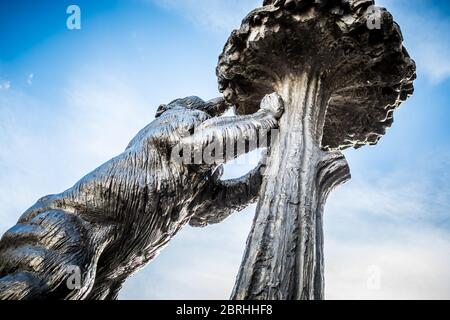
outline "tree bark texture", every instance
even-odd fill
[[[328,195],[334,188],[350,179],[349,167],[343,155],[339,152],[330,152],[321,150],[321,142],[329,94],[321,87],[321,77],[311,69],[299,76],[289,76],[277,84],[277,93],[283,97],[285,104],[285,112],[280,121],[280,131],[276,142],[272,145],[253,225],[247,243],[243,260],[232,295],[232,299],[324,299],[323,270],[324,266],[323,247],[323,209]]]

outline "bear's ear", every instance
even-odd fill
[[[158,107],[155,117],[157,118],[161,116],[166,110],[167,112],[167,106],[166,104],[162,104]]]

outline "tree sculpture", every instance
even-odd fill
[[[178,231],[189,222],[196,227],[219,222],[236,210],[241,209],[256,198],[262,179],[260,166],[239,180],[220,181],[220,172],[215,161],[183,162],[173,155],[174,150],[186,151],[193,150],[206,151],[208,146],[219,141],[222,145],[233,146],[232,151],[226,152],[224,159],[216,155],[219,160],[229,160],[252,149],[235,148],[235,144],[246,137],[254,137],[257,142],[253,146],[258,148],[262,131],[275,128],[283,109],[282,101],[269,94],[262,102],[260,110],[253,115],[211,118],[227,110],[223,98],[207,102],[195,97],[176,100],[159,108],[156,119],[137,135],[122,154],[106,163],[79,181],[75,186],[60,194],[44,197],[23,214],[16,226],[7,231],[0,241],[0,299],[114,299],[127,278],[154,258]],[[78,273],[79,283],[74,282],[69,286],[69,280]]]
[[[402,35],[399,27],[385,9],[379,9],[380,29],[370,29],[373,0],[266,0],[263,7],[253,11],[244,19],[240,29],[233,31],[220,58],[217,70],[221,90],[228,102],[237,106],[237,111],[242,114],[254,112],[263,95],[276,91],[285,101],[285,112],[281,119],[278,140],[272,145],[255,218],[232,296],[236,299],[320,299],[324,298],[323,259],[323,210],[326,199],[332,189],[350,178],[348,165],[340,150],[350,147],[358,148],[364,145],[375,145],[393,122],[393,111],[412,93],[415,76],[415,65],[402,45]]]

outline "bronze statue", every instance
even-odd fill
[[[150,261],[182,226],[188,223],[197,227],[217,222],[259,198],[256,215],[232,297],[238,299],[324,299],[323,212],[327,196],[338,185],[350,179],[350,171],[342,151],[346,148],[377,144],[392,124],[394,110],[412,94],[416,67],[404,46],[400,29],[386,9],[378,9],[377,22],[373,23],[373,0],[265,0],[262,7],[254,10],[244,19],[240,28],[233,31],[220,57],[217,72],[219,87],[224,97],[208,102],[195,97],[176,100],[158,110],[158,118],[136,136],[124,153],[94,171],[66,192],[43,198],[23,215],[18,224],[6,233],[0,243],[0,298],[19,299],[42,298],[75,299],[114,299],[127,277]],[[272,138],[265,177],[262,164],[243,178],[230,181],[220,181],[220,167],[217,162],[199,162],[194,155],[213,146],[213,158],[225,151],[224,162],[261,146],[260,133],[279,126],[279,134]],[[81,270],[82,282],[77,290],[69,290],[65,284],[68,269],[75,267]],[[218,118],[227,104],[236,106],[239,116]],[[235,145],[243,141],[245,146],[236,150]],[[170,161],[175,157],[184,161]]]

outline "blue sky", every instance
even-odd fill
[[[0,233],[16,222],[18,216],[41,196],[66,190],[85,174],[122,151],[132,137],[153,118],[157,106],[178,97],[197,95],[205,99],[218,96],[215,68],[217,59],[228,36],[248,11],[260,4],[260,0],[201,0],[61,1],[1,0],[0,9]],[[394,126],[377,146],[346,151],[354,179],[331,194],[326,210],[326,294],[328,298],[450,298],[450,107],[450,3],[445,0],[384,0],[377,3],[388,8],[402,27],[407,48],[419,67],[415,95],[397,111]],[[251,224],[254,206],[219,225],[205,229],[185,228],[154,262],[127,282],[121,294],[121,299],[227,298],[231,290]],[[66,9],[72,3],[81,7],[82,30],[66,29]],[[250,168],[234,164],[227,167],[226,176],[237,176]],[[374,287],[369,284],[375,275],[379,285]]]

